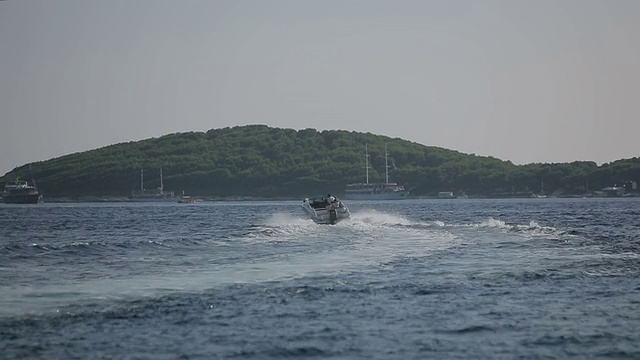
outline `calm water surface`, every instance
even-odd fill
[[[418,200],[380,202],[348,201],[353,218],[334,226],[317,225],[304,217],[299,202],[219,202],[188,204],[41,204],[36,206],[0,205],[0,358],[234,359],[309,358],[334,359],[515,358],[640,358],[640,199]]]

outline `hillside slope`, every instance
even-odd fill
[[[197,195],[210,196],[298,197],[311,194],[333,192],[340,195],[347,183],[365,181],[365,166],[364,149],[367,144],[370,156],[369,180],[384,181],[385,173],[384,146],[388,148],[391,180],[414,188],[413,195],[432,195],[440,191],[463,191],[470,195],[538,191],[542,185],[547,192],[559,189],[566,193],[579,193],[587,190],[640,179],[640,159],[636,158],[598,166],[592,162],[578,162],[567,164],[534,164],[519,166],[495,158],[471,155],[436,147],[426,146],[401,139],[372,134],[336,130],[319,132],[313,129],[298,130],[275,128],[262,125],[250,125],[199,132],[179,133],[134,142],[122,143],[21,166],[6,174],[0,180],[4,182],[17,177],[30,178],[29,165],[45,197],[112,196],[128,196],[131,191],[140,187],[140,170],[144,169],[145,189],[159,187],[159,170],[163,171],[165,189]]]

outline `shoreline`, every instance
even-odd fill
[[[460,197],[443,198],[436,196],[419,196],[406,198],[406,200],[437,200],[442,201],[465,200],[498,199],[534,199],[538,200],[551,199],[582,198],[608,198],[612,199],[627,198],[635,198],[640,197],[639,193],[630,193],[623,196],[606,196],[589,194],[579,195],[566,195],[541,197],[519,196],[499,196],[483,195]],[[179,199],[175,199],[160,201],[136,201],[126,197],[96,196],[84,196],[80,197],[61,197],[43,198],[41,203],[174,203],[179,203]],[[192,196],[196,202],[227,202],[250,201],[298,201],[302,199],[298,197],[268,197],[234,196],[224,197],[216,196]],[[356,200],[359,201],[389,201],[387,200]],[[0,203],[3,203],[1,197]]]

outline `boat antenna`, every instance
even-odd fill
[[[141,168],[140,175],[140,190],[142,194],[144,191],[144,187],[143,182],[144,182],[143,178],[144,178],[143,172],[143,168]]]
[[[386,182],[388,185],[389,181],[389,177],[388,170],[389,169],[388,162],[388,158],[387,145],[385,142],[385,166]]]
[[[366,184],[369,184],[369,165],[368,161],[369,157],[368,152],[368,144],[365,144],[365,158],[366,166],[365,164],[366,170]]]
[[[33,187],[37,188],[35,179],[32,169],[31,164],[29,164],[29,169],[31,177],[32,185]]]

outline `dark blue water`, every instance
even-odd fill
[[[528,358],[640,358],[640,199],[526,199],[518,200],[411,200],[392,202],[348,202],[354,217],[335,226],[317,225],[304,218],[298,202],[228,202],[188,204],[41,204],[36,206],[0,205],[0,358],[84,359],[89,358],[145,359],[228,359],[319,358],[323,359]]]

